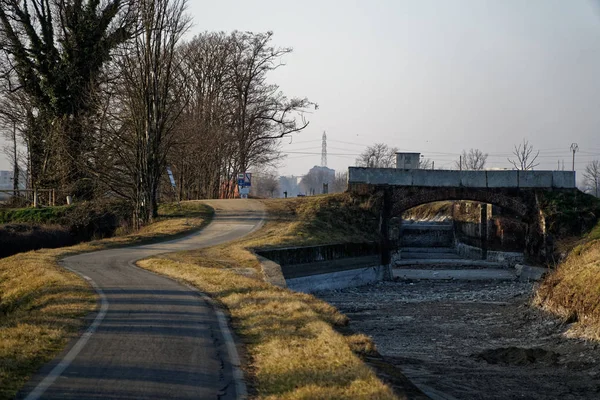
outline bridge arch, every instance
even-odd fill
[[[524,220],[528,222],[533,222],[536,218],[535,205],[535,195],[530,194],[517,191],[513,193],[502,190],[479,189],[459,187],[394,187],[387,189],[392,191],[390,198],[391,202],[391,216],[400,216],[406,211],[417,206],[434,202],[443,201],[452,201],[463,200],[480,202],[494,205],[510,211]]]

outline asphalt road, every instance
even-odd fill
[[[174,281],[133,266],[136,260],[167,252],[206,247],[227,242],[242,237],[258,227],[262,222],[264,213],[261,203],[251,200],[206,201],[216,210],[214,221],[202,231],[178,240],[156,244],[107,250],[69,257],[63,260],[63,265],[89,279],[99,292],[102,304],[100,310],[89,318],[89,328],[58,357],[42,369],[28,384],[18,397],[33,399],[233,399],[244,397],[245,386],[239,369],[236,348],[221,312],[217,310],[198,292]]]

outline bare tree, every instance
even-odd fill
[[[356,166],[360,167],[377,168],[391,168],[395,167],[396,161],[396,154],[399,150],[394,147],[390,147],[386,144],[382,143],[377,143],[371,146],[370,146],[364,151],[360,155],[356,160]]]
[[[270,198],[274,197],[275,193],[279,191],[279,180],[275,171],[268,171],[263,173],[253,174],[253,181],[251,189],[251,194],[258,197],[266,198]]]
[[[584,173],[584,180],[585,190],[592,194],[596,197],[600,197],[600,161],[594,160],[589,163],[586,167]]]
[[[289,99],[274,85],[268,82],[269,74],[283,65],[282,58],[292,50],[271,45],[272,33],[234,32],[230,34],[207,32],[194,37],[191,41],[182,45],[179,52],[185,77],[185,91],[191,98],[175,128],[175,144],[169,155],[169,162],[181,178],[181,198],[230,197],[234,194],[236,174],[253,168],[275,167],[281,157],[278,138],[303,130],[308,124],[305,115],[312,104],[306,99],[293,98]]]
[[[339,193],[344,192],[347,190],[348,184],[348,173],[346,172],[337,172],[333,181],[330,187],[330,193]]]
[[[528,141],[524,139],[522,144],[516,146],[515,144],[513,153],[517,159],[507,159],[517,170],[531,170],[540,164],[535,162],[538,157],[539,155],[539,150],[534,154],[534,148]]]
[[[187,95],[183,83],[184,79],[180,66],[181,58],[177,57],[177,45],[189,25],[189,19],[185,13],[186,0],[140,0],[138,4],[138,33],[133,40],[122,47],[122,52],[115,62],[115,78],[109,87],[104,106],[105,116],[102,120],[93,171],[107,186],[109,190],[130,200],[134,206],[134,224],[138,227],[152,221],[156,216],[159,185],[166,166],[166,157],[173,143],[175,125],[186,103]]]
[[[419,169],[432,169],[434,164],[433,165],[433,161],[429,158],[420,158],[419,161]]]
[[[315,166],[309,170],[309,172],[301,179],[300,186],[305,194],[309,195],[318,194],[322,194],[323,190],[323,184],[330,185],[335,179],[335,170],[325,167]]]
[[[231,36],[231,68],[229,72],[229,89],[227,95],[229,99],[229,123],[234,139],[236,155],[229,169],[230,174],[226,182],[230,182],[238,172],[243,172],[251,166],[272,165],[280,158],[277,139],[305,129],[309,123],[304,117],[310,106],[317,106],[305,98],[287,98],[279,89],[277,85],[266,83],[266,76],[283,65],[282,58],[292,52],[291,48],[274,47],[271,43],[273,33],[233,32]]]
[[[456,169],[467,170],[484,170],[485,166],[488,157],[488,153],[484,153],[480,150],[471,148],[468,152],[465,150],[462,151],[460,160],[456,161],[455,164]]]

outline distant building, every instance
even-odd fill
[[[288,197],[295,197],[302,192],[299,186],[301,181],[302,177],[292,176],[279,176],[279,196],[284,198],[284,192],[286,192]]]
[[[14,177],[13,171],[0,171],[0,190],[9,190],[13,189],[13,175]],[[21,171],[19,182],[19,189],[26,189],[26,181],[27,177],[25,172]]]
[[[420,158],[421,154],[419,153],[407,153],[398,152],[396,155],[396,169],[419,169],[420,162]]]
[[[300,186],[304,193],[302,193],[307,195],[322,194],[324,191],[324,184],[330,185],[334,182],[335,178],[335,170],[327,167],[321,166],[314,166],[302,179]]]

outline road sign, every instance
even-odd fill
[[[176,185],[172,171],[170,167],[167,167],[167,173],[169,177],[170,181],[171,184],[174,189],[176,188]]]
[[[251,185],[251,173],[239,173],[237,177],[237,182],[239,187],[241,188],[250,187]]]

